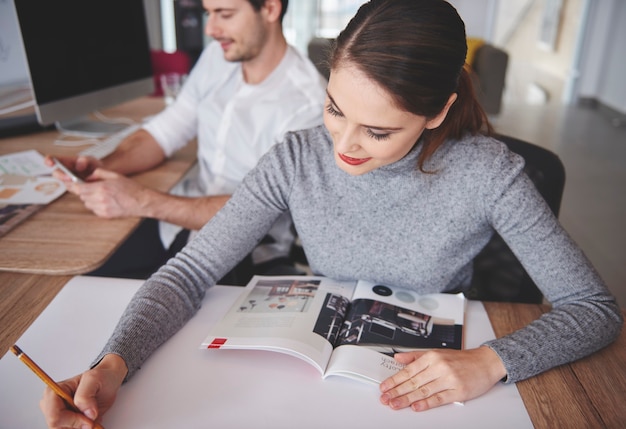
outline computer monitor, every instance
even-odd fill
[[[81,0],[15,0],[15,4],[35,102],[38,121],[43,125],[56,124],[61,131],[72,132],[88,136],[100,136],[114,132],[116,127],[127,126],[109,122],[88,119],[91,113],[151,93],[154,89],[147,26],[143,0],[109,0],[96,2]]]
[[[12,0],[6,1],[0,0],[0,138],[41,129],[43,128],[37,121],[33,106],[34,102],[30,85],[26,61],[23,51],[19,27]]]

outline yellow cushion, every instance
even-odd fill
[[[467,46],[468,48],[466,58],[466,68],[470,69],[473,63],[475,55],[477,51],[485,42],[483,39],[479,38],[471,37],[467,37]]]

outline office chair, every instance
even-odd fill
[[[188,74],[191,69],[191,58],[186,52],[182,51],[167,52],[160,50],[151,50],[151,59],[155,89],[151,96],[163,96],[163,89],[162,91],[160,76],[166,73],[171,73]]]
[[[328,80],[330,72],[328,62],[329,54],[334,42],[334,38],[328,38],[314,37],[309,42],[307,46],[307,53],[310,60],[316,67],[319,73],[327,80]]]
[[[474,260],[474,271],[470,289],[465,294],[466,298],[487,301],[499,301],[533,303],[542,303],[543,295],[501,237],[496,233]],[[565,169],[559,157],[551,151],[521,140],[508,136],[498,135],[494,136],[506,144],[514,152],[522,156],[526,163],[524,169],[548,204],[554,214],[558,217],[565,181]]]

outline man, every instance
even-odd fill
[[[91,274],[145,278],[185,244],[189,230],[198,230],[224,205],[238,184],[264,153],[288,131],[311,127],[322,123],[325,82],[311,62],[286,43],[282,28],[282,22],[289,0],[202,0],[208,15],[205,33],[214,39],[205,49],[190,74],[181,93],[173,104],[120,144],[116,151],[101,161],[84,157],[62,159],[66,165],[87,179],[87,184],[68,183],[68,189],[79,196],[87,207],[99,216],[110,218],[136,216],[147,218],[138,230],[104,266]],[[198,169],[178,184],[171,194],[158,193],[124,176],[154,168],[195,137],[198,141]],[[264,241],[250,256],[257,267],[278,265],[281,269],[293,242],[290,219],[286,218],[278,222]],[[248,277],[226,279],[231,283],[245,284]],[[156,220],[160,220],[160,241],[150,237],[156,237]]]

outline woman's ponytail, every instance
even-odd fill
[[[418,168],[425,173],[424,164],[441,145],[448,139],[461,139],[466,133],[475,134],[481,133],[489,135],[493,133],[493,129],[484,110],[477,99],[476,95],[470,75],[466,68],[463,68],[460,73],[456,92],[457,98],[450,108],[444,121],[439,127],[431,130],[425,130],[423,134],[423,147],[418,159]]]

